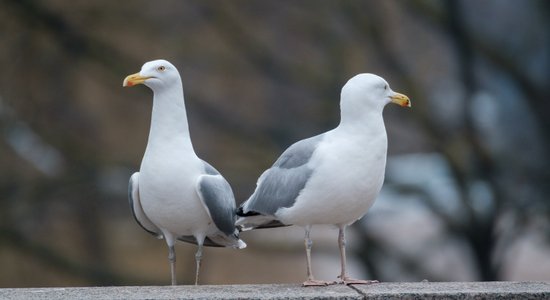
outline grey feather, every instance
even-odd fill
[[[234,224],[236,219],[235,210],[235,199],[231,188],[228,182],[211,166],[205,163],[206,168],[211,168],[210,172],[215,171],[218,175],[211,175],[209,174],[200,176],[197,188],[200,198],[218,229],[227,235],[233,235],[235,232],[235,226]]]
[[[141,206],[139,195],[139,172],[136,172],[131,176],[129,181],[128,196],[130,207],[135,220],[144,230],[154,235],[158,238],[162,238],[162,233],[158,227],[147,217]]]
[[[277,210],[281,208],[287,208],[293,206],[298,196],[311,176],[313,170],[307,165],[318,145],[322,140],[324,135],[318,135],[298,142],[289,147],[278,159],[271,168],[265,171],[259,179],[257,188],[249,200],[242,205],[245,213],[254,212],[266,215],[274,215]]]
[[[205,161],[202,161],[204,165],[206,174],[211,175],[221,175],[215,168]]]
[[[203,246],[214,247],[224,247],[226,246],[215,242],[208,237],[206,237],[204,241]],[[193,236],[181,236],[177,238],[179,239],[178,240],[189,243],[197,245],[197,241],[195,237]]]

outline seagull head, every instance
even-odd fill
[[[346,83],[342,89],[341,98],[341,102],[342,108],[356,113],[360,113],[365,110],[373,111],[372,110],[382,111],[385,105],[389,103],[393,103],[405,107],[411,107],[411,101],[407,96],[393,91],[384,79],[374,74],[366,73],[362,73],[353,77]]]
[[[129,87],[141,84],[146,85],[154,91],[161,88],[165,88],[175,84],[181,84],[181,79],[178,70],[170,62],[160,59],[148,62],[143,65],[139,73],[128,75],[123,82],[123,87]]]

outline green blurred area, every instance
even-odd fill
[[[232,186],[239,203],[252,193],[257,177],[293,142],[333,128],[339,121],[339,90],[356,73],[371,72],[386,78],[394,90],[408,95],[414,104],[411,110],[388,107],[384,113],[389,141],[389,164],[396,167],[387,174],[384,190],[394,208],[373,212],[372,221],[400,206],[422,207],[439,227],[445,245],[458,243],[473,270],[462,277],[454,277],[452,268],[439,273],[427,256],[407,254],[388,240],[406,229],[386,223],[384,234],[370,229],[369,213],[356,227],[349,243],[355,249],[356,269],[378,280],[538,280],[550,280],[549,223],[549,203],[550,67],[550,7],[547,1],[358,1],[251,1],[63,1],[0,0],[0,287],[43,286],[168,284],[168,274],[165,243],[152,238],[133,221],[126,198],[128,176],[138,169],[146,144],[150,121],[151,93],[147,88],[122,89],[124,76],[139,71],[143,62],[162,57],[178,67],[183,81],[191,134],[197,154],[220,170]],[[203,283],[299,282],[305,275],[301,245],[289,244],[282,239],[266,243],[264,236],[282,234],[265,231],[242,237],[250,244],[248,250],[207,249]],[[425,182],[403,180],[401,158],[420,154],[435,154],[446,167],[446,178],[451,184],[453,203],[428,189]],[[178,246],[178,273],[186,284],[192,281],[194,270],[193,246]],[[417,159],[418,178],[435,174],[430,166]],[[523,243],[527,237],[533,237],[534,243]]]

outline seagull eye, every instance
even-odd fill
[[[388,86],[386,85],[384,85],[384,90],[387,90]]]
[[[157,71],[163,72],[163,70],[164,72],[166,68],[164,67],[166,66],[159,66],[158,68],[157,66]]]

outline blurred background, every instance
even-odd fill
[[[388,281],[550,280],[550,151],[550,5],[548,1],[453,1],[396,0],[388,1],[251,1],[123,1],[0,0],[0,287],[170,284],[166,244],[143,231],[134,221],[127,203],[127,181],[138,168],[146,146],[153,95],[146,87],[122,89],[124,76],[139,71],[144,62],[163,57],[178,66],[183,80],[191,134],[197,154],[220,170],[232,186],[239,204],[253,192],[257,178],[291,143],[336,127],[339,120],[339,92],[344,83],[357,73],[370,72],[383,76],[395,90],[411,97],[411,110],[389,105],[384,112],[389,141],[386,182],[379,198],[367,215],[349,229],[349,264],[353,276]],[[306,278],[302,228],[289,227],[242,233],[249,247],[244,250],[206,249],[200,283],[207,284],[301,282]],[[336,228],[319,226],[313,228],[313,269],[319,279],[335,279],[340,272]],[[177,244],[179,284],[191,284],[194,276],[194,245]]]

